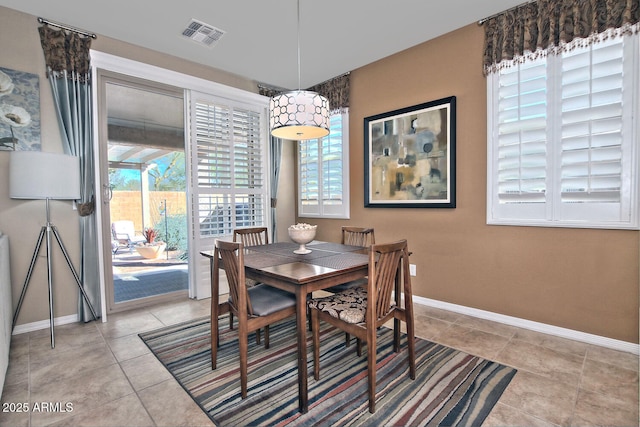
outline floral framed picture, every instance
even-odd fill
[[[38,75],[30,73],[0,67],[0,150],[28,150],[37,151],[41,150],[41,146],[39,79]]]
[[[456,208],[456,97],[449,97],[364,118],[365,176],[365,207],[399,207]]]

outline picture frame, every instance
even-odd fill
[[[41,151],[40,130],[40,103],[39,76],[36,74],[0,67],[0,151]]]
[[[456,96],[444,98],[364,118],[365,207],[410,208],[456,208]]]

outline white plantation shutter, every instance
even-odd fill
[[[563,55],[562,70],[562,84],[560,182],[561,218],[575,219],[606,220],[612,213],[619,212],[628,222],[630,211],[621,212],[623,184],[623,148],[625,136],[630,140],[632,133],[631,120],[624,116],[625,110],[623,105],[632,103],[632,90],[625,90],[625,76],[624,51],[625,45],[623,37],[592,44],[591,48],[571,51]],[[589,211],[585,213],[581,206],[573,206],[569,204],[589,204]]]
[[[502,70],[488,77],[489,142],[488,147],[488,222],[495,224],[624,228],[638,228],[638,126],[632,118],[638,102],[638,35],[628,35],[601,40],[584,47],[579,46],[562,53],[524,62]]]
[[[199,261],[196,265],[196,282],[201,289],[209,285],[209,267],[207,258],[198,255],[199,251],[212,250],[216,238],[230,239],[235,228],[266,225],[268,222],[266,204],[269,188],[267,175],[266,128],[266,110],[263,106],[231,101],[192,91],[190,103],[191,113],[192,228],[195,248]]]
[[[498,197],[500,203],[544,203],[546,199],[546,178],[547,134],[546,129],[547,97],[546,61],[541,61],[533,64],[527,64],[507,70],[503,73],[498,90],[498,122],[497,134],[498,152]]]
[[[299,147],[299,215],[317,215],[320,211],[320,168],[318,167],[320,154],[319,147],[321,141],[317,139],[298,141]]]
[[[299,217],[349,218],[348,165],[348,113],[330,115],[330,134],[323,138],[298,142],[298,207]]]
[[[342,122],[342,116],[338,114],[331,116],[330,125],[330,134],[323,139],[322,148],[322,184],[323,195],[322,200],[325,212],[329,211],[336,206],[340,208],[344,202],[343,183],[344,170],[343,165],[344,152]],[[339,210],[333,213],[339,213]]]
[[[201,236],[230,236],[236,227],[263,226],[265,222],[266,178],[265,155],[261,140],[263,131],[261,112],[235,106],[226,105],[194,97],[192,105],[194,112],[194,135],[196,147],[196,159],[198,206],[200,219],[198,228]]]

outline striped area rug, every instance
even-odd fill
[[[192,321],[138,335],[190,395],[218,426],[427,426],[480,426],[515,374],[514,369],[437,344],[416,338],[416,379],[412,382],[408,376],[406,341],[403,335],[402,350],[394,354],[392,342],[393,332],[385,327],[379,330],[378,341],[376,414],[368,413],[366,350],[361,358],[357,356],[355,342],[349,347],[345,346],[344,333],[324,323],[321,333],[321,378],[317,382],[313,378],[311,337],[308,333],[309,393],[309,410],[307,414],[298,413],[297,366],[295,320],[290,319],[270,327],[270,350],[256,344],[254,336],[249,336],[248,398],[240,399],[239,363],[236,331],[228,330],[228,316],[220,318],[220,350],[218,354],[218,368],[212,372],[210,360],[210,323],[208,319]]]

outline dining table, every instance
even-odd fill
[[[298,244],[291,242],[280,242],[256,246],[244,247],[245,277],[293,293],[296,297],[296,324],[298,367],[298,390],[299,412],[308,413],[307,331],[307,297],[313,292],[329,288],[333,286],[366,277],[368,273],[368,248],[321,241],[313,241],[305,246],[312,251],[305,254],[293,253],[299,248]],[[212,297],[212,308],[218,308],[218,313],[212,313],[212,330],[218,330],[218,316],[228,311],[226,301],[221,304],[219,300],[219,289],[213,289],[218,281],[213,280],[214,272],[213,268],[214,250],[199,252],[204,256],[209,258],[211,269]],[[217,344],[217,334],[212,335],[212,346]]]

